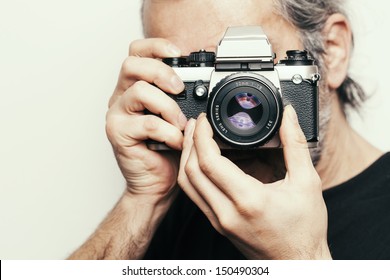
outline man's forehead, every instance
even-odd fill
[[[245,14],[247,15],[254,14],[260,17],[265,17],[268,15],[272,15],[275,7],[275,0],[218,0],[220,1],[214,0],[143,0],[143,7],[150,7],[157,6],[160,8],[168,8],[170,7],[174,8],[181,7],[187,9],[187,13],[180,14],[184,18],[190,16],[200,16],[204,14],[208,14],[212,11],[217,17],[219,13],[240,14]],[[190,11],[195,9],[199,11],[193,14],[189,13]],[[164,10],[153,10],[154,13],[158,13]],[[148,10],[143,9],[143,12],[148,12]]]
[[[279,58],[284,57],[284,52],[286,49],[297,48],[297,36],[293,26],[287,22],[276,12],[273,0],[226,0],[222,1],[210,0],[145,0],[144,23],[146,37],[163,37],[168,39],[179,46],[185,52],[197,51],[202,48],[203,49],[213,50],[217,46],[227,27],[231,26],[250,25],[261,25]]]
[[[268,24],[271,22],[279,21],[280,16],[275,13],[274,4],[274,0],[226,0],[222,1],[210,0],[144,0],[143,19],[145,28],[153,28],[153,30],[145,30],[151,32],[167,27],[176,30],[183,26],[188,30],[189,28],[193,29],[206,28],[211,31],[215,27],[222,27],[242,25],[255,25]]]

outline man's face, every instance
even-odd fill
[[[278,60],[284,58],[286,50],[291,49],[302,49],[302,45],[294,28],[279,16],[275,14],[273,9],[272,0],[232,0],[226,1],[204,0],[145,0],[143,14],[144,30],[146,37],[158,37],[168,39],[175,44],[182,50],[184,55],[203,49],[214,51],[220,40],[229,26],[252,25],[260,25],[268,37],[273,47],[273,50],[277,55]]]
[[[182,51],[183,55],[187,55],[191,52],[203,49],[210,51],[215,51],[228,26],[256,25],[260,25],[264,31],[272,45],[273,50],[277,55],[277,60],[284,58],[287,50],[294,49],[303,49],[302,43],[299,37],[298,31],[289,23],[276,13],[272,0],[231,0],[227,1],[203,0],[144,0],[143,16],[144,32],[146,37],[155,37],[166,38],[179,47]],[[280,158],[282,163],[282,153],[262,150],[257,156],[257,160],[263,163],[270,164],[277,164],[275,158]],[[319,150],[311,150],[313,159],[318,159],[319,155]],[[235,155],[229,154],[230,159],[237,159]],[[253,167],[253,151],[250,156]],[[240,164],[250,165],[249,161]],[[245,153],[240,152],[239,158],[244,155]]]

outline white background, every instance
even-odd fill
[[[0,0],[0,198],[0,259],[64,259],[89,236],[118,199],[124,188],[124,183],[105,135],[105,117],[108,99],[114,87],[121,64],[126,56],[129,42],[142,36],[139,13],[140,5],[139,0],[93,1],[16,0],[10,1]],[[374,144],[384,150],[390,150],[389,116],[390,95],[389,88],[390,74],[387,70],[390,64],[389,51],[390,4],[384,0],[350,0],[350,12],[356,34],[356,45],[351,72],[356,79],[361,82],[372,97],[365,105],[360,116],[354,114],[351,118],[354,127]]]

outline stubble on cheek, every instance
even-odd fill
[[[309,149],[312,161],[315,167],[321,159],[322,154],[326,151],[326,141],[328,134],[328,130],[332,112],[331,103],[332,94],[325,83],[320,83],[319,94],[319,141],[317,147]],[[322,80],[326,80],[325,74],[322,78]]]

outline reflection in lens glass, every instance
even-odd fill
[[[235,98],[242,108],[247,109],[252,109],[256,107],[261,103],[259,99],[253,95],[249,93],[244,92],[236,95]]]
[[[257,126],[257,122],[261,119],[262,113],[262,109],[261,102],[259,98],[250,93],[246,92],[242,92],[235,95],[235,98],[231,99],[228,105],[227,112],[228,118],[231,124],[236,128],[242,130],[249,130]]]
[[[240,112],[236,114],[230,117],[229,116],[229,121],[230,121],[232,125],[239,129],[247,130],[251,129],[256,126],[256,125],[248,114],[244,112]]]

